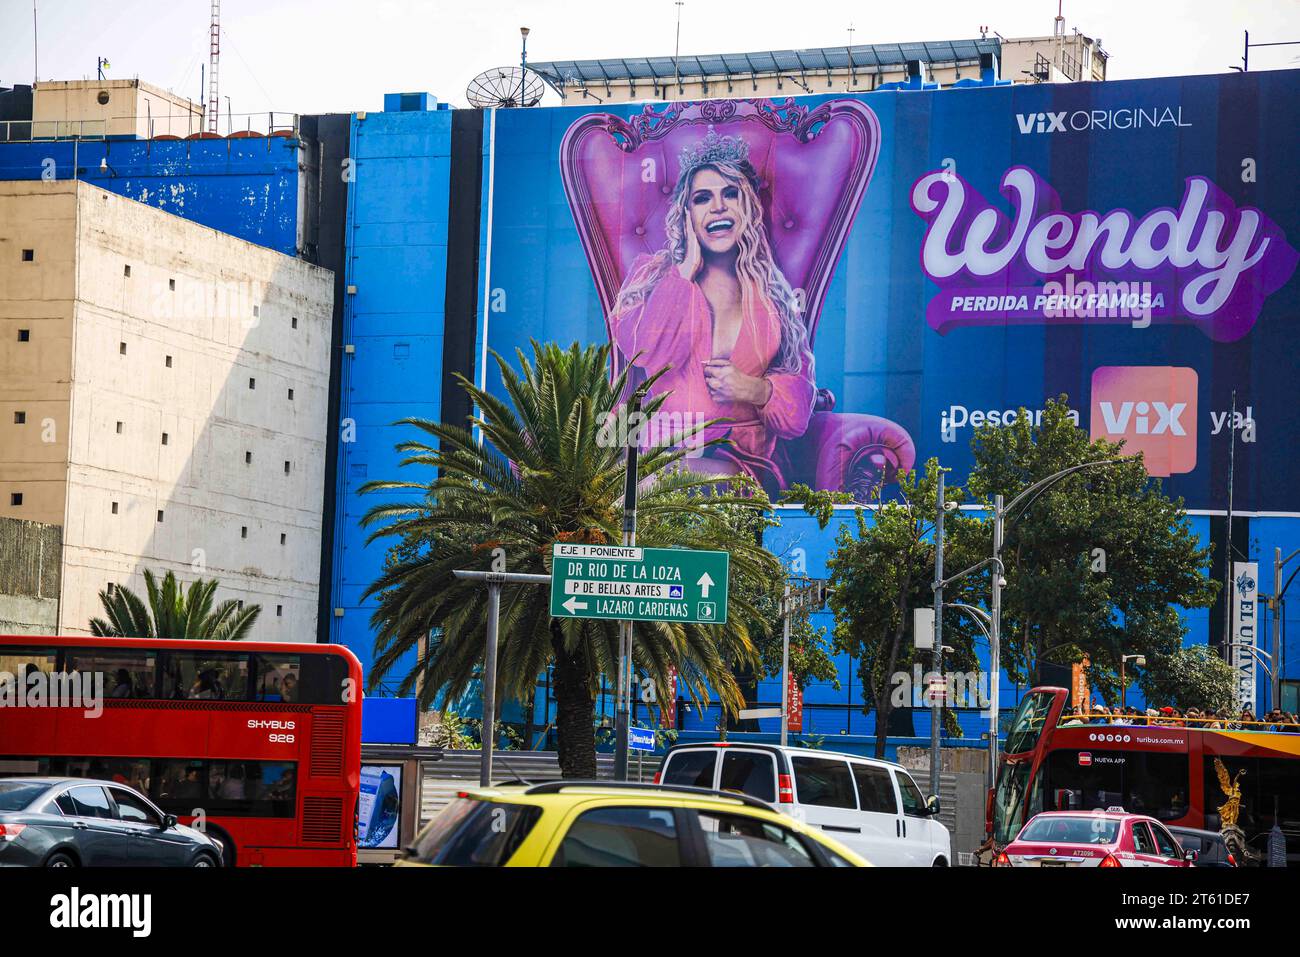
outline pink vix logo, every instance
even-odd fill
[[[1109,366],[1097,368],[1092,375],[1091,437],[1124,442],[1126,454],[1143,453],[1148,474],[1161,477],[1193,471],[1196,463],[1197,374],[1194,369],[1181,367],[1128,367]]]

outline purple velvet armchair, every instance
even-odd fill
[[[569,128],[561,144],[560,162],[564,185],[607,320],[622,283],[635,257],[661,249],[665,241],[665,214],[678,176],[681,150],[698,143],[711,126],[719,135],[741,135],[749,146],[749,159],[759,178],[765,222],[776,263],[802,300],[810,343],[814,345],[818,321],[834,269],[874,169],[880,143],[879,125],[872,111],[858,100],[827,101],[811,109],[787,101],[753,100],[647,105],[643,112],[627,120],[611,114],[586,114]],[[776,454],[787,483],[851,492],[860,499],[915,464],[915,444],[902,426],[878,416],[834,412],[835,398],[828,389],[817,389],[813,415],[803,436],[779,442]],[[615,348],[615,373],[627,362]]]

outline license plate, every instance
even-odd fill
[[[1041,867],[1066,867],[1066,861],[1051,860],[1044,860],[1039,862]]]

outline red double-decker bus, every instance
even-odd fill
[[[1041,687],[1030,690],[1021,701],[1008,733],[995,789],[988,806],[994,854],[1014,839],[1026,821],[1041,811],[1091,810],[1119,806],[1130,812],[1150,815],[1170,825],[1220,831],[1235,818],[1251,857],[1262,857],[1275,820],[1284,833],[1290,863],[1300,862],[1300,726],[1277,731],[1262,723],[1238,729],[1203,728],[1167,722],[1162,724],[1061,723],[1069,692],[1063,688]]]
[[[356,862],[355,819],[360,782],[361,672],[357,659],[342,646],[247,642],[0,636],[0,775],[63,775],[115,780],[148,795],[160,808],[201,829],[222,844],[225,863],[239,866],[353,866]]]

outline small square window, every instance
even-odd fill
[[[238,610],[242,611],[244,608],[244,600],[238,600],[236,602]]]
[[[23,502],[23,493],[19,492],[11,493],[11,506],[22,506]]]
[[[289,461],[284,461],[284,474],[290,474],[291,469],[291,465]]]
[[[298,321],[297,317],[291,317],[291,329],[297,329],[298,325]]]
[[[117,421],[115,430],[117,434],[123,434],[123,425],[124,425],[122,421]]]
[[[165,358],[165,367],[172,368],[173,364],[173,357],[168,354]]]
[[[23,249],[21,254],[22,262],[34,262],[34,249]]]
[[[164,510],[158,510],[156,514],[156,522],[160,523],[164,522]]]
[[[131,277],[131,266],[128,264],[124,266],[124,274],[123,272],[124,277],[129,278]]]
[[[276,605],[276,617],[282,617],[283,613],[283,605]]]
[[[253,316],[256,318],[260,317],[260,306],[254,304],[253,309]]]
[[[163,432],[161,436],[161,444],[165,446],[169,444],[169,436],[167,432]]]
[[[115,515],[119,513],[119,503],[115,501],[111,503],[111,513]]]
[[[289,402],[294,400],[294,389],[290,387],[287,391],[288,398]]]
[[[256,387],[256,382],[255,378],[250,377],[249,382],[249,389],[253,391]]]
[[[251,451],[245,451],[245,464],[251,464],[252,460],[252,455]]]
[[[247,539],[248,535],[248,530],[247,526],[241,526],[241,539]]]
[[[116,587],[114,582],[108,582],[106,587],[106,591],[109,596],[113,595],[115,591]]]
[[[172,277],[169,281],[169,289],[173,291],[176,289],[176,280]]]
[[[26,420],[26,415],[25,411],[14,411],[14,423],[20,425],[25,424]]]
[[[127,352],[127,344],[124,342],[119,342],[119,354],[124,356]]]
[[[18,331],[17,338],[19,342],[30,342],[30,329],[19,329]]]
[[[286,544],[287,537],[285,533],[280,533],[280,543],[282,546]]]

